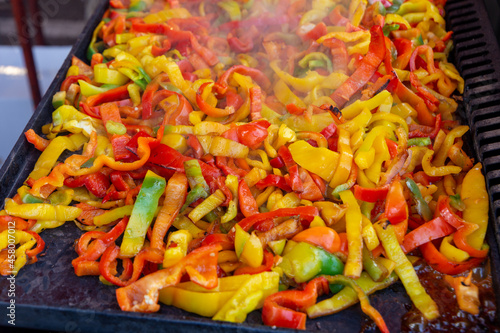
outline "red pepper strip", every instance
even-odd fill
[[[95,65],[100,64],[104,62],[104,58],[102,54],[100,53],[96,53],[92,55],[91,64],[91,68],[93,69]]]
[[[79,203],[74,206],[82,209],[82,213],[77,217],[77,221],[85,225],[93,226],[94,224],[94,218],[97,216],[104,214],[107,211],[87,204],[83,202]]]
[[[141,130],[134,135],[126,145],[126,148],[131,151],[135,153],[133,154],[137,154],[138,143],[138,139],[141,137],[145,137],[150,138],[151,136],[150,134],[145,131],[143,131]]]
[[[89,107],[93,107],[105,103],[120,101],[129,98],[129,93],[127,88],[128,84],[112,89],[100,94],[89,96],[86,101],[86,105]]]
[[[403,191],[403,187],[398,177],[391,182],[389,190],[387,194],[385,208],[385,217],[389,220],[391,224],[398,224],[404,221],[408,218],[408,207],[404,195]]]
[[[99,271],[102,276],[109,282],[115,285],[122,287],[128,285],[126,279],[128,279],[132,273],[133,267],[131,260],[128,258],[123,259],[124,271],[120,277],[115,276],[112,271],[116,271],[116,259],[119,257],[120,249],[117,245],[113,245],[108,247],[101,257],[99,264]]]
[[[435,118],[434,128],[427,126],[415,124],[410,124],[409,126],[410,132],[409,130],[408,138],[423,137],[428,137],[432,139],[434,139],[437,135],[441,127],[441,114],[438,114]]]
[[[152,47],[152,48],[151,52],[154,57],[157,57],[162,55],[169,51],[171,48],[171,44],[169,40],[167,39],[166,39],[162,42],[162,46],[160,47],[158,47],[155,43]]]
[[[32,264],[38,260],[36,256],[37,255],[42,252],[45,247],[45,243],[41,237],[37,233],[27,230],[29,231],[25,231],[35,238],[37,244],[35,248],[28,250],[24,253],[30,258]]]
[[[100,172],[97,172],[92,174],[76,177],[78,178],[69,177],[64,180],[64,185],[73,188],[84,186],[93,194],[101,199],[105,196],[110,184],[107,176]]]
[[[151,154],[149,160],[150,163],[156,164],[165,168],[174,170],[180,172],[184,172],[184,162],[193,158],[185,156],[181,154],[174,149],[165,145],[161,144],[151,150]],[[198,161],[202,170],[203,175],[208,182],[215,178],[221,176],[221,172],[217,168],[213,167],[202,161]]]
[[[331,38],[324,41],[323,43],[325,46],[330,48],[330,52],[332,56],[332,63],[333,67],[336,72],[347,73],[349,59],[347,50],[346,46],[344,42],[340,40],[335,38]]]
[[[221,156],[216,156],[216,166],[226,175],[234,175],[238,177],[239,178],[245,177],[248,172],[248,171],[242,169],[238,167],[234,164],[234,159],[229,159],[229,162],[227,157]]]
[[[434,244],[430,241],[420,246],[419,248],[424,258],[429,265],[435,270],[444,274],[453,275],[457,275],[469,270],[479,265],[486,258],[471,258],[464,262],[458,262],[450,261],[436,248]]]
[[[389,153],[391,157],[391,159],[393,159],[397,156],[398,152],[397,147],[398,149],[398,143],[388,138],[385,138],[386,143],[388,147]]]
[[[4,231],[13,227],[17,230],[25,231],[31,228],[32,224],[18,217],[14,217],[9,215],[0,215],[0,233]]]
[[[165,198],[163,204],[163,206],[158,214],[153,228],[151,240],[151,248],[160,250],[164,249],[164,238],[169,228],[171,227],[172,223],[177,216],[186,199],[188,188],[188,181],[185,174],[177,172],[169,179],[165,191]]]
[[[61,85],[60,91],[67,91],[71,85],[72,84],[76,84],[80,80],[87,81],[85,82],[90,83],[92,82],[90,78],[88,76],[84,75],[74,75],[66,78]]]
[[[126,191],[130,189],[130,185],[133,181],[133,180],[129,173],[126,172],[114,171],[109,176],[112,183],[118,191]],[[123,179],[127,177],[127,180]]]
[[[390,185],[388,184],[381,187],[373,188],[368,188],[362,187],[356,184],[354,187],[354,195],[357,199],[362,201],[374,203],[380,200],[385,200],[389,192]]]
[[[220,205],[223,206],[227,206],[229,203],[233,198],[232,192],[230,190],[226,185],[225,182],[226,177],[222,176],[219,176],[215,181],[216,184],[218,188],[222,191],[226,198],[226,200]]]
[[[417,119],[420,124],[428,126],[433,126],[435,122],[434,116],[432,115],[423,99],[414,93],[403,84],[400,80],[396,78],[393,80],[397,80],[397,84],[394,90],[396,94],[401,100],[403,102],[408,103],[414,107],[417,112]]]
[[[346,26],[348,22],[349,24],[350,22],[350,20],[342,15],[340,12],[340,7],[335,7],[334,10],[332,10],[328,16],[329,19],[333,25],[338,26]]]
[[[412,86],[416,88],[418,92],[417,95],[424,99],[424,100],[429,108],[434,111],[437,110],[437,107],[439,103],[439,100],[427,90],[423,88],[423,87],[415,73],[411,72],[410,75],[410,81]]]
[[[238,224],[243,230],[247,231],[251,229],[255,224],[264,222],[268,220],[272,220],[276,218],[283,217],[288,217],[297,216],[303,221],[310,223],[314,218],[314,217],[319,215],[319,211],[317,207],[311,206],[300,206],[295,208],[282,208],[269,212],[261,213],[242,219]],[[234,234],[235,232],[234,227],[227,235],[232,239],[234,239]]]
[[[410,252],[419,246],[430,241],[447,236],[454,232],[456,230],[452,226],[445,222],[441,217],[437,217],[432,220],[425,223],[413,230],[405,236],[402,246],[403,251],[406,253]]]
[[[129,217],[125,217],[107,233],[94,240],[80,256],[72,261],[76,273],[76,268],[80,263],[88,261],[94,261],[98,259],[110,244],[114,243],[118,238],[124,231],[128,222]]]
[[[304,185],[300,177],[299,169],[297,163],[289,168],[288,169],[289,174],[285,176],[285,180],[286,180],[288,185],[291,187],[294,192],[296,192],[300,193],[304,191]]]
[[[305,330],[306,326],[306,316],[305,312],[307,308],[315,304],[317,297],[329,293],[329,284],[325,277],[317,277],[307,283],[304,290],[284,290],[266,297],[262,311],[262,319],[264,324],[270,326]]]
[[[252,39],[247,38],[243,38],[241,39],[235,36],[234,37],[232,33],[228,33],[227,37],[227,41],[230,47],[234,52],[239,53],[247,53],[253,49],[254,48],[254,44],[252,40]]]
[[[229,106],[233,106],[235,110],[237,110],[243,105],[244,101],[242,97],[235,91],[231,90],[228,90],[226,94],[226,104]]]
[[[333,122],[322,130],[320,133],[320,134],[324,136],[325,139],[328,139],[333,136],[337,133],[337,125]]]
[[[151,24],[141,23],[139,20],[135,21],[135,19],[132,23],[131,33],[136,33],[138,32],[143,33],[150,33],[155,34],[166,35],[167,31],[171,31],[173,27],[171,27],[166,24]]]
[[[160,87],[157,79],[155,79],[148,84],[142,96],[142,119],[148,119],[152,116],[153,112],[153,107],[152,103],[153,97],[155,93],[159,88]]]
[[[299,197],[306,200],[313,201],[324,200],[323,193],[320,188],[313,179],[313,178],[307,170],[301,167],[299,169],[299,176],[301,181],[303,185],[303,191],[299,193]]]
[[[261,119],[256,121],[233,127],[226,131],[221,134],[220,136],[240,143],[245,145],[254,150],[260,147],[263,141],[267,138],[268,134],[267,129],[271,124],[265,119]]]
[[[115,159],[117,161],[125,159],[131,157],[131,152],[127,150],[125,146],[128,142],[130,140],[130,136],[127,134],[117,135],[119,134],[108,133],[108,136],[111,142]],[[117,124],[123,124],[120,114],[118,106],[114,103],[106,103],[101,106],[100,111],[103,123],[107,130],[106,124],[111,121]]]
[[[274,186],[279,188],[287,192],[291,192],[292,191],[291,187],[287,184],[284,177],[282,176],[276,175],[270,174],[272,175],[269,175],[265,178],[261,180],[257,183],[256,184],[257,189],[262,190],[270,186]]]
[[[338,107],[342,107],[350,98],[366,84],[376,71],[378,67],[384,59],[386,51],[385,42],[385,38],[381,26],[374,26],[370,29],[371,39],[368,53],[362,60],[360,65],[356,70],[330,97],[334,100]]]
[[[216,234],[210,234],[203,238],[203,241],[201,242],[201,246],[205,246],[216,243],[220,245],[221,246],[223,250],[234,250],[234,242],[227,236],[229,235],[218,233],[214,233]]]
[[[250,91],[250,107],[251,111],[250,116],[250,120],[253,121],[263,118],[262,117],[261,113],[262,109],[262,92],[260,87],[259,86],[255,86],[251,88],[250,87],[249,93]]]
[[[205,153],[204,152],[203,148],[200,143],[196,136],[192,134],[188,134],[190,135],[187,135],[187,143],[191,148],[193,152],[194,156],[193,157],[197,159],[201,159]]]
[[[257,203],[244,179],[241,179],[239,183],[238,192],[238,199],[240,210],[245,217],[249,217],[254,215],[259,214]]]
[[[271,85],[271,83],[267,76],[259,70],[254,68],[248,67],[241,65],[235,65],[228,69],[224,73],[217,82],[217,88],[222,90],[217,92],[224,96],[227,91],[228,83],[230,76],[234,73],[238,73],[244,75],[249,76],[261,86],[266,91]]]
[[[87,252],[89,243],[90,243],[92,239],[97,239],[106,234],[105,233],[105,232],[95,230],[93,231],[89,231],[82,235],[76,243],[75,249],[78,255],[82,255]]]
[[[297,106],[298,105],[292,104],[287,104],[286,107],[287,112],[293,115],[303,115],[306,110],[306,108],[302,108]]]
[[[449,197],[445,196],[439,196],[437,210],[446,222],[458,230],[454,233],[454,242],[457,247],[458,248],[468,253],[472,257],[482,258],[486,257],[488,253],[488,249],[478,250],[469,245],[467,241],[467,236],[473,232],[478,228],[476,224],[470,223],[467,222],[453,213],[449,204]]]
[[[95,261],[84,261],[80,262],[75,266],[74,267],[75,275],[78,276],[99,276],[100,274],[99,266],[99,262]]]
[[[213,117],[224,117],[232,114],[236,111],[233,106],[228,106],[224,109],[213,107],[206,102],[201,96],[206,86],[212,83],[206,82],[201,85],[196,94],[196,102],[200,110],[204,112],[207,115]]]
[[[44,151],[47,146],[49,145],[50,141],[43,138],[36,134],[33,129],[30,129],[24,133],[26,138],[30,143],[34,145],[36,149],[40,151]]]
[[[267,271],[271,271],[272,268],[274,263],[274,257],[271,253],[266,250],[264,250],[264,260],[262,265],[257,267],[243,266],[238,268],[234,271],[233,275],[238,275],[251,274],[249,275],[258,274]]]
[[[283,160],[280,156],[278,156],[270,160],[270,163],[273,168],[280,168],[285,167],[285,164]]]
[[[316,40],[325,35],[328,33],[327,28],[324,22],[320,22],[312,29],[306,33],[304,37],[305,37],[308,39],[316,41]]]
[[[161,308],[158,304],[158,291],[166,287],[178,284],[185,273],[189,275],[191,281],[210,290],[218,285],[217,272],[217,265],[218,253],[221,249],[220,244],[212,244],[195,249],[175,265],[148,275],[133,283],[126,287],[123,287],[116,290],[117,301],[122,311],[145,312],[156,312]]]
[[[421,54],[425,54],[426,56],[426,62],[427,68],[426,68],[429,73],[429,74],[433,74],[437,72],[437,71],[434,65],[434,55],[433,51],[431,47],[427,45],[420,45],[415,48],[411,56],[409,66],[410,64],[410,71],[412,72],[416,70],[417,68],[416,64],[415,64],[417,56]]]

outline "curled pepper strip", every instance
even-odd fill
[[[303,290],[286,290],[271,295],[266,298],[262,311],[262,319],[265,325],[276,327],[280,327],[305,330],[306,326],[306,314],[302,313],[309,307],[315,304],[317,297],[329,293],[329,288],[328,281],[323,277],[319,277],[309,281]]]
[[[223,117],[228,116],[236,112],[233,106],[228,106],[224,109],[217,108],[213,107],[206,102],[202,97],[202,94],[205,88],[210,84],[212,83],[209,82],[205,82],[207,83],[202,84],[198,90],[196,94],[196,102],[200,110],[204,112],[207,115],[213,117]]]
[[[218,244],[211,244],[194,250],[175,265],[148,275],[137,281],[125,287],[116,290],[117,299],[121,309],[124,311],[141,312],[157,312],[161,306],[157,305],[160,290],[166,287],[175,285],[179,283],[184,273],[188,274],[192,281],[208,289],[216,287],[218,282],[217,275],[217,264],[218,252],[223,248]]]
[[[368,82],[384,59],[386,50],[384,35],[381,26],[374,26],[370,29],[371,39],[368,54],[363,59],[360,65],[352,75],[330,96],[335,102],[339,108],[345,105],[346,102],[363,86]]]

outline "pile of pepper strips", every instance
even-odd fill
[[[34,263],[45,245],[38,233],[73,220],[85,232],[76,243],[75,274],[100,276],[101,282],[117,286],[117,302],[123,311],[155,312],[159,309],[158,301],[218,320],[243,322],[249,312],[261,308],[265,325],[305,329],[306,319],[334,313],[360,301],[362,309],[385,332],[385,322],[366,296],[400,279],[415,306],[429,322],[439,317],[438,307],[423,288],[412,265],[420,257],[449,280],[462,310],[478,314],[477,287],[463,275],[484,261],[489,249],[484,240],[488,217],[488,198],[481,170],[462,150],[462,137],[469,129],[452,118],[457,106],[453,94],[464,90],[464,81],[447,58],[452,45],[443,17],[444,1],[288,0],[208,1],[110,0],[110,7],[94,33],[88,52],[90,65],[75,57],[59,92],[53,97],[53,121],[42,128],[43,138],[30,129],[25,136],[42,154],[24,185],[13,199],[7,199],[0,215],[2,274],[16,273],[27,263]],[[17,247],[14,258],[7,250],[7,227],[14,224]],[[65,149],[75,153],[60,161]],[[328,294],[326,299],[316,303],[318,296]]]

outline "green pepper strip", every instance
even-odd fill
[[[423,198],[420,190],[418,186],[415,182],[415,181],[410,178],[406,178],[406,184],[408,188],[411,192],[414,200],[416,204],[417,212],[422,216],[425,221],[429,221],[433,218],[433,214],[429,207],[427,203]]]
[[[372,254],[365,245],[363,247],[363,268],[370,276],[375,282],[381,282],[389,276],[389,272],[386,267],[381,264],[374,259]]]
[[[204,186],[200,184],[196,184],[193,189],[189,192],[186,198],[185,204],[182,207],[180,211],[181,213],[194,202],[200,199],[201,198],[206,198],[210,195],[209,194],[203,187]]]
[[[388,258],[396,263],[395,271],[401,280],[410,298],[414,304],[422,313],[427,320],[432,320],[439,317],[439,311],[437,305],[427,293],[421,284],[415,271],[411,263],[403,252],[395,234],[393,226],[387,221],[382,224],[377,223],[373,225],[381,241]]]
[[[190,159],[192,160],[185,161],[184,164],[185,172],[191,189],[194,189],[198,184],[202,186],[204,190],[208,193],[210,189],[208,185],[203,176],[201,168],[199,163],[197,159]]]
[[[141,249],[144,243],[146,232],[152,222],[155,212],[158,206],[158,202],[165,189],[166,185],[165,179],[157,175],[153,172],[149,170],[145,177],[140,191],[135,202],[131,217],[124,234],[124,237],[121,246],[121,256],[126,257],[131,257],[136,255]]]
[[[422,137],[420,138],[413,138],[409,139],[407,143],[408,147],[413,146],[420,146],[424,147],[428,146],[432,144],[430,137]]]

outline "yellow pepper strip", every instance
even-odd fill
[[[167,8],[167,9],[154,13],[150,14],[145,17],[144,18],[144,22],[148,24],[159,23],[165,22],[173,18],[188,18],[192,16],[186,8]]]
[[[63,225],[66,221],[49,221],[39,220],[29,229],[39,234],[43,231],[47,229],[54,229],[59,227]]]
[[[196,222],[200,220],[214,209],[222,204],[225,200],[225,196],[222,191],[218,189],[190,212],[187,216],[192,220],[190,221]]]
[[[288,147],[293,158],[296,163],[305,169],[319,176],[326,181],[330,181],[333,177],[335,172],[335,168],[338,164],[339,154],[326,148],[320,147],[314,147],[304,140],[298,140]]]
[[[217,288],[209,289],[202,287],[191,281],[182,283],[172,287],[168,287],[160,290],[159,301],[167,305],[173,305],[180,308],[203,316],[212,317],[234,296],[237,290],[252,277],[249,275],[237,275],[218,279]],[[226,251],[219,252],[220,257]]]
[[[349,11],[349,21],[350,19],[352,25],[356,27],[360,25],[362,19],[365,13],[366,8],[368,4],[366,0],[356,0],[350,2]]]
[[[334,31],[336,32],[331,32],[319,38],[316,42],[320,44],[324,42],[326,40],[331,38],[335,38],[347,43],[348,42],[353,42],[370,40],[370,35],[369,31],[365,30],[359,30],[361,31],[346,32],[342,32]]]
[[[344,118],[348,120],[352,119],[360,113],[364,109],[372,110],[378,107],[384,103],[388,97],[392,95],[387,90],[383,90],[383,91],[379,93],[370,99],[365,101],[357,100],[353,103],[345,107],[341,110]]]
[[[372,114],[369,109],[365,108],[359,113],[359,114],[349,121],[346,122],[339,125],[338,128],[342,128],[346,130],[351,134],[354,136],[358,131],[364,131],[365,129],[368,125],[373,115]]]
[[[347,209],[347,205],[339,205],[333,202],[329,201],[318,201],[313,203],[313,206],[320,208],[320,213],[321,217],[328,226],[331,226],[337,223],[345,214]]]
[[[406,122],[402,117],[392,113],[378,112],[374,114],[373,114],[369,123],[370,124],[381,120],[385,120],[391,122],[400,124],[400,126],[404,128],[405,132],[408,133],[408,126]]]
[[[276,191],[272,192],[267,201],[266,208],[270,211],[272,211],[277,202],[279,202],[283,196],[282,192],[280,189],[276,189],[274,190]]]
[[[340,154],[339,160],[332,179],[331,180],[329,185],[332,189],[346,182],[349,176],[351,168],[353,157],[352,150],[350,144],[350,133],[342,128],[338,128],[339,137],[338,138],[338,150]]]
[[[161,290],[159,294],[159,301],[164,304],[171,305],[184,310],[190,312],[206,317],[212,317],[234,296],[235,291],[200,292],[177,288],[178,287],[168,287]]]
[[[486,188],[484,176],[481,174],[482,167],[481,163],[477,163],[466,175],[463,180],[460,194],[461,198],[465,205],[465,209],[463,212],[463,217],[466,221],[477,224],[480,227],[466,238],[470,245],[476,249],[481,249],[483,244],[488,225],[489,197]]]
[[[239,256],[239,260],[243,263],[251,267],[259,267],[262,263],[264,258],[263,249],[263,245],[261,241],[253,231],[252,233],[248,238],[244,244],[243,248]],[[238,233],[235,236],[235,249],[237,244],[236,240]],[[238,251],[235,252],[238,254]],[[245,231],[242,232],[246,233]]]
[[[263,150],[258,149],[256,150],[250,150],[246,159],[247,162],[250,166],[259,168],[268,171],[272,171],[272,166],[271,166],[267,155],[265,151]],[[260,161],[254,158],[260,158],[261,161]]]
[[[201,229],[197,227],[194,223],[185,216],[183,215],[178,215],[174,220],[172,224],[174,227],[180,230],[186,230],[191,234],[193,238],[199,238],[204,236],[205,232]]]
[[[13,262],[9,260],[11,269],[10,274],[16,275],[22,267],[26,264],[27,260],[26,251],[30,250],[36,243],[36,239],[30,234],[24,231],[16,230],[13,232],[9,230],[4,230],[0,235],[0,251],[8,248],[9,258],[10,259],[12,254],[15,254],[15,260],[12,266],[11,262]],[[9,246],[11,244],[21,244],[16,250],[15,248],[15,253],[12,253],[13,248]],[[12,243],[12,239],[14,239],[14,243]]]
[[[180,230],[173,232],[169,235],[167,240],[167,244],[164,256],[163,265],[164,268],[172,266],[176,264],[186,256],[188,248],[189,242],[193,239],[191,234],[186,230]],[[175,246],[171,245],[175,244]]]
[[[95,82],[102,84],[108,84],[119,85],[119,86],[123,85],[129,81],[129,77],[121,73],[115,69],[111,69],[105,64],[96,64],[94,67],[94,78]]]
[[[437,305],[427,293],[421,284],[415,271],[412,265],[402,250],[398,241],[392,225],[387,220],[383,225],[378,223],[374,225],[376,231],[384,248],[386,254],[388,258],[396,263],[395,271],[401,280],[407,292],[415,306],[419,309],[427,320],[432,320],[440,316]]]
[[[262,307],[266,297],[274,293],[278,292],[279,282],[279,274],[275,272],[263,272],[251,276],[235,293],[231,299],[216,313],[212,319],[240,323],[245,321],[247,314],[254,310]]]
[[[449,132],[439,150],[433,160],[434,165],[440,167],[438,166],[443,166],[448,155],[448,153],[454,142],[456,138],[461,137],[469,130],[469,126],[458,126]]]
[[[339,312],[357,303],[359,299],[355,290],[348,286],[330,298],[322,301],[306,309],[307,313],[310,318],[315,318]],[[360,277],[356,281],[357,285],[368,295],[385,288],[395,282],[398,278],[396,274],[392,273],[384,280],[380,282],[374,282],[368,274],[367,272],[362,272]]]
[[[174,61],[170,60],[163,56],[160,57],[162,64],[162,69],[167,73],[171,83],[175,86],[179,88],[190,102],[192,105],[196,105],[196,93],[191,87],[189,83],[183,78],[182,73],[178,65]]]
[[[450,174],[457,174],[461,172],[462,168],[458,166],[444,166],[436,167],[431,165],[431,161],[434,151],[427,149],[427,150],[422,158],[422,162],[423,171],[428,175],[434,177],[444,176]]]
[[[125,216],[130,216],[132,212],[133,208],[133,205],[127,205],[125,206],[119,207],[112,210],[108,211],[101,215],[97,216],[95,216],[93,221],[96,226],[101,226],[106,225],[124,217]]]
[[[273,146],[276,150],[287,143],[296,141],[296,133],[285,124],[281,124],[279,128],[277,133],[278,137],[274,140]]]
[[[269,186],[261,193],[256,197],[256,202],[258,207],[264,205],[272,193],[274,192],[275,188],[274,186]]]
[[[466,252],[462,250],[451,244],[453,239],[453,235],[444,238],[441,243],[439,250],[448,260],[456,262],[463,262],[469,259],[470,255]]]
[[[274,205],[271,210],[275,210],[283,208],[294,208],[299,206],[300,204],[300,199],[296,193],[292,192],[290,192],[285,195],[277,201]]]
[[[248,174],[243,178],[249,187],[250,188],[252,187],[267,176],[267,175],[266,171],[260,168],[255,167],[247,173]]]
[[[388,24],[398,24],[404,26],[408,29],[410,29],[412,28],[408,21],[399,15],[391,13],[390,13],[385,16],[385,23]]]
[[[461,167],[464,172],[468,171],[472,168],[473,164],[473,160],[461,149],[462,144],[456,143],[455,144],[451,146],[449,150],[447,155],[454,164]]]
[[[214,137],[210,145],[209,152],[211,154],[214,156],[224,156],[234,158],[246,158],[249,152],[249,148],[246,146],[235,141],[218,136]]]
[[[229,222],[235,218],[237,214],[238,200],[238,179],[236,176],[232,175],[228,175],[225,180],[225,184],[229,189],[231,192],[232,196],[233,196],[231,201],[229,202],[228,207],[226,212],[221,218],[221,223],[225,223]]]
[[[376,126],[367,134],[360,147],[356,150],[354,160],[356,164],[361,169],[366,169],[371,166],[375,159],[376,150],[374,146],[376,139],[380,137],[383,139],[389,135],[387,128],[384,126]]]
[[[344,270],[344,275],[348,277],[359,278],[360,275],[363,269],[362,262],[362,250],[363,246],[362,231],[362,215],[358,203],[350,189],[339,193],[341,200],[348,205],[345,217],[346,221],[346,228],[348,244],[348,255],[346,264]]]
[[[81,148],[88,139],[82,134],[77,134],[69,136],[60,136],[53,139],[42,153],[38,159],[35,165],[33,170],[28,177],[37,180],[48,175],[56,163],[58,159],[62,152],[66,150],[75,151]]]
[[[366,247],[371,251],[377,247],[380,243],[375,230],[372,223],[370,219],[363,215],[362,216],[362,235],[365,242]]]
[[[296,96],[283,80],[279,80],[273,87],[275,96],[282,104],[286,105],[290,104],[294,104],[298,107],[302,108],[306,108],[307,107],[305,103],[297,96]]]
[[[373,163],[364,171],[368,179],[369,179],[376,184],[378,184],[381,177],[381,169],[383,162],[390,160],[390,154],[384,136],[379,136],[375,138],[372,149],[373,148],[376,154]]]
[[[442,16],[440,15],[439,10],[434,4],[429,1],[423,0],[411,0],[402,4],[399,9],[396,13],[406,19],[410,24],[433,19],[438,25],[444,26],[445,22]]]
[[[193,132],[192,134],[198,135],[202,135],[215,134],[219,135],[226,131],[230,129],[230,127],[226,125],[224,125],[218,122],[207,121],[203,121],[196,124],[193,128]]]
[[[24,204],[18,205],[12,199],[7,199],[5,203],[5,210],[9,215],[26,219],[46,220],[69,221],[75,220],[82,212],[80,208],[69,206],[54,205],[42,203],[36,204]]]

